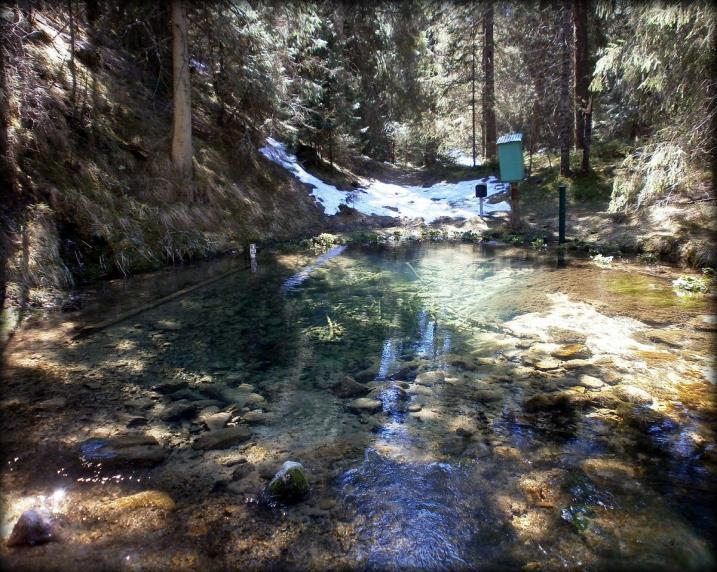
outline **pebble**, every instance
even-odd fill
[[[422,405],[418,403],[413,403],[408,406],[408,411],[411,412],[418,412],[422,410]]]

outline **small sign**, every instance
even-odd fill
[[[480,183],[475,185],[475,194],[476,198],[486,198],[487,196],[487,185],[485,184]]]
[[[249,246],[249,251],[250,259],[255,259],[257,250],[256,249],[256,245],[253,243],[252,242]]]

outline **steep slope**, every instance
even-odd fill
[[[231,250],[258,239],[285,238],[315,232],[323,225],[324,213],[300,182],[255,151],[263,135],[218,123],[208,81],[194,81],[193,103],[194,163],[198,199],[190,204],[182,200],[173,183],[169,161],[169,136],[171,128],[171,99],[160,91],[132,55],[121,47],[114,36],[100,32],[90,33],[78,18],[74,32],[75,55],[65,13],[47,8],[15,24],[26,40],[18,47],[17,67],[8,85],[13,117],[10,134],[18,156],[19,176],[23,190],[23,204],[17,218],[8,224],[13,241],[8,263],[10,303],[38,304],[51,292],[79,280],[134,272]]]

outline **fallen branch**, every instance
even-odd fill
[[[144,312],[181,297],[191,292],[209,285],[232,275],[246,268],[241,267],[227,272],[219,276],[204,281],[189,287],[185,288],[141,306],[125,312],[94,325],[88,326],[82,328],[72,336],[72,340],[82,338]]]

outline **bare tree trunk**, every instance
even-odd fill
[[[483,102],[483,122],[485,138],[485,156],[488,161],[495,159],[496,153],[496,143],[497,135],[495,111],[494,70],[494,39],[493,35],[494,11],[492,0],[489,0],[485,9],[483,27],[484,32],[483,55],[484,79]]]
[[[575,134],[576,148],[582,148],[581,172],[586,173],[590,171],[590,140],[592,128],[592,99],[589,94],[589,86],[592,73],[590,62],[587,23],[588,25],[589,0],[574,0],[574,19],[575,65],[574,73],[575,95]]]
[[[475,34],[473,35],[473,53],[471,61],[471,112],[473,116],[473,166],[476,167],[476,57]]]
[[[471,98],[472,118],[472,166],[476,167],[476,119],[475,96],[475,81],[476,77],[475,72],[475,31],[474,31],[472,43],[472,60],[471,83],[472,94]]]
[[[574,0],[573,10],[574,46],[574,80],[575,92],[574,96],[575,116],[575,149],[582,149],[584,145],[585,119],[588,103],[588,93],[590,77],[588,54],[587,11],[588,11],[587,0]]]
[[[176,173],[184,186],[190,201],[194,199],[193,193],[192,132],[191,88],[187,39],[187,21],[186,6],[184,0],[172,0],[171,11],[172,35],[173,85],[173,124],[171,158]]]
[[[590,169],[590,155],[591,143],[592,121],[592,112],[593,100],[591,96],[589,99],[586,112],[584,116],[583,129],[583,149],[581,165],[581,172],[588,173]]]
[[[560,40],[562,53],[561,60],[559,114],[560,125],[559,129],[560,149],[560,174],[566,176],[570,174],[570,157],[571,137],[574,121],[571,109],[570,86],[571,51],[572,26],[570,4],[570,0],[564,0],[561,13]]]

